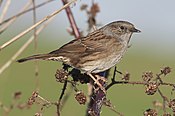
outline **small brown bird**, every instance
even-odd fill
[[[109,69],[114,66],[119,62],[126,51],[128,47],[128,44],[130,40],[131,36],[134,32],[141,32],[141,31],[135,28],[134,25],[126,21],[116,21],[111,23],[110,23],[101,28],[94,31],[94,32],[90,33],[86,36],[79,39],[77,39],[73,40],[56,50],[46,54],[41,54],[30,56],[29,57],[18,60],[19,63],[26,61],[36,59],[60,61],[75,68],[80,70],[85,73],[86,73],[92,77],[90,78],[93,78],[91,74],[93,73],[97,73],[102,72]]]

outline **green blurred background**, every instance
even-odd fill
[[[174,13],[175,9],[174,5],[175,1],[171,0],[168,1],[158,0],[153,1],[149,0],[145,1],[139,0],[107,1],[101,1],[95,0],[99,5],[101,10],[97,17],[97,24],[103,25],[115,20],[126,20],[133,23],[136,27],[142,31],[142,33],[132,35],[131,46],[123,59],[118,65],[118,69],[123,72],[128,71],[131,75],[131,81],[140,81],[142,80],[141,76],[144,71],[153,71],[154,74],[159,73],[161,68],[165,66],[170,66],[173,72],[163,79],[168,82],[174,83],[175,71],[174,73],[175,63],[175,55],[174,48],[175,40],[174,36],[175,32],[174,28],[175,26],[175,17]],[[19,64],[14,61],[11,66],[0,75],[0,100],[5,106],[10,107],[10,105],[13,101],[12,96],[15,91],[22,91],[22,97],[19,102],[26,102],[36,88],[36,79],[34,73],[34,62],[28,62],[23,64]],[[136,85],[115,85],[108,91],[107,96],[115,107],[116,110],[122,113],[126,116],[140,116],[148,108],[153,108],[152,101],[157,100],[162,102],[161,97],[156,93],[155,95],[151,96],[146,95],[144,86]],[[66,15],[64,11],[60,12],[51,23],[38,37],[38,53],[46,53],[60,47],[60,46],[74,38],[67,33],[66,28],[70,26]],[[62,84],[56,82],[54,76],[56,71],[61,65],[61,63],[55,62],[39,61],[39,94],[46,99],[50,101],[56,101],[60,94],[62,88]],[[0,45],[1,45],[32,25],[32,12],[29,12],[21,17],[3,33],[0,36]],[[62,111],[61,112],[62,116],[75,115],[81,116],[85,114],[86,106],[80,105],[77,102],[74,98],[75,92],[72,92]],[[80,6],[83,4],[91,5],[92,1],[90,0],[82,0],[71,6],[73,12],[78,26],[84,33],[85,36],[87,32],[87,17],[85,12],[80,11]],[[1,51],[0,52],[0,67],[2,67],[12,56],[29,38],[33,34],[31,32],[14,43]],[[61,1],[55,1],[37,9],[37,19],[38,21],[44,17],[62,6]],[[31,109],[25,109],[23,110],[15,109],[10,112],[9,116],[19,116],[23,115],[30,116],[35,114],[39,109],[38,105],[33,105]],[[28,0],[24,0],[19,2],[13,1],[11,4],[5,19],[17,13]],[[17,58],[20,58],[34,54],[34,43],[33,43]],[[52,115],[56,115],[56,106],[52,106],[45,109],[43,113],[45,116]],[[161,89],[165,95],[172,99],[174,98],[174,93],[171,94],[171,87],[162,87]],[[104,116],[108,115],[112,116],[116,114],[108,108],[104,107],[103,106],[101,115]],[[81,85],[77,87],[87,93],[87,85]],[[0,107],[0,116],[3,115],[3,111]],[[0,13],[2,13],[3,6],[4,4],[1,5]],[[41,3],[43,0],[38,0],[37,4]],[[111,71],[110,77],[112,77],[112,69]],[[68,86],[67,93],[70,89]]]

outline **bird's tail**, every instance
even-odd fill
[[[17,62],[21,63],[27,61],[36,59],[49,60],[49,59],[51,56],[51,54],[37,54],[39,55],[35,55],[24,58],[17,60]]]

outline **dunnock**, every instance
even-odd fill
[[[36,59],[60,61],[75,68],[80,70],[85,73],[86,73],[95,81],[96,81],[94,77],[93,78],[92,73],[97,73],[102,72],[109,69],[117,64],[121,59],[126,51],[128,47],[128,44],[133,33],[134,32],[140,32],[140,30],[136,29],[133,24],[130,23],[126,21],[116,21],[111,23],[110,23],[101,28],[94,31],[94,32],[90,33],[86,36],[79,39],[75,39],[64,45],[60,48],[47,54],[41,54],[30,56],[29,57],[18,60],[19,63],[26,61]],[[99,85],[99,82],[96,83]]]

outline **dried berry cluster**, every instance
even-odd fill
[[[147,95],[151,95],[155,94],[158,88],[158,86],[156,82],[150,82],[146,85],[146,89],[145,92]]]
[[[170,99],[169,106],[172,110],[175,115],[175,99],[171,100]]]
[[[65,69],[57,69],[55,76],[56,77],[56,81],[59,82],[64,83],[65,81],[66,79],[67,81],[68,75],[67,71],[63,70]]]
[[[78,91],[75,96],[75,99],[80,103],[78,104],[83,104],[84,105],[85,104],[87,100],[86,97],[82,91]]]
[[[168,74],[171,72],[171,68],[167,66],[161,69],[161,74],[167,75]]]
[[[155,94],[158,88],[158,84],[157,81],[151,81],[154,77],[152,72],[150,71],[146,72],[144,72],[142,76],[143,81],[146,82],[145,88],[145,92],[147,95],[151,95]]]
[[[165,85],[173,87],[172,91],[173,90],[174,90],[175,85],[170,83],[167,83],[163,81],[163,76],[164,78],[167,74],[171,73],[171,68],[169,67],[165,67],[161,69],[159,74],[152,75],[154,74],[150,71],[143,73],[142,78],[145,83],[144,84],[146,89],[145,93],[148,95],[152,95],[156,93],[158,90],[158,94],[162,97],[163,101],[162,103],[157,102],[153,102],[153,105],[156,107],[160,107],[162,108],[164,112],[163,116],[170,116],[172,115],[168,112],[166,112],[166,109],[169,107],[171,110],[173,114],[173,116],[175,115],[175,99],[171,100],[170,100],[164,95],[163,94],[159,88],[160,86]],[[144,116],[158,116],[157,111],[153,109],[149,109],[144,112]]]
[[[146,87],[145,92],[146,93],[148,94],[146,95],[151,95],[155,94],[158,88],[163,82],[161,78],[161,75],[164,75],[165,76],[171,72],[171,68],[169,67],[164,67],[164,69],[163,67],[158,75],[157,73],[155,77],[151,71],[145,72],[143,73],[142,78],[145,83],[145,89]]]
[[[31,104],[32,106],[33,102],[34,104],[37,98],[39,93],[36,91],[35,91],[31,94],[33,95],[29,98],[28,103],[30,106]]]
[[[153,109],[148,109],[144,112],[144,116],[158,116],[157,111]]]
[[[142,75],[143,81],[148,82],[153,78],[153,73],[151,71],[147,71],[149,72],[146,72]]]

